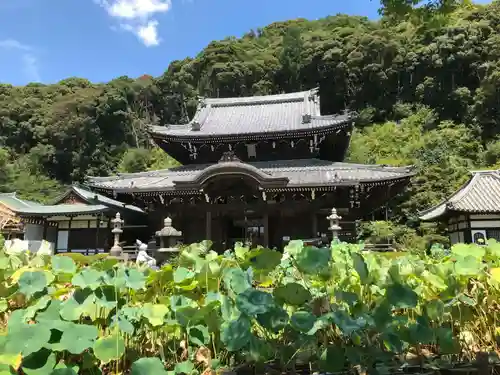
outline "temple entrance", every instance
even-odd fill
[[[245,216],[245,214],[239,215],[235,215],[234,213],[225,215],[224,218],[226,230],[226,248],[233,248],[236,243],[239,242],[250,245],[251,247],[260,246],[265,246],[265,228],[264,219],[255,215],[252,217]]]

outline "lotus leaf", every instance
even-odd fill
[[[258,338],[260,337],[251,336],[249,344],[248,352],[247,357],[251,362],[261,363],[265,363],[273,359],[275,353],[272,346],[270,342],[264,339]]]
[[[103,363],[108,363],[113,360],[117,360],[121,358],[125,352],[125,343],[122,337],[117,333],[108,336],[99,338],[94,344],[93,349],[95,356]]]
[[[123,299],[114,286],[106,285],[99,288],[95,290],[94,294],[96,303],[99,308],[112,309],[118,305]]]
[[[72,280],[72,284],[79,287],[83,289],[88,288],[92,290],[96,290],[98,288],[102,285],[104,276],[105,276],[104,272],[98,271],[92,268],[85,268],[74,276]]]
[[[175,317],[179,324],[182,326],[186,327],[193,324],[196,324],[198,320],[202,319],[202,316],[197,316],[197,312],[198,312],[197,308],[191,307],[181,307],[183,308],[178,308],[175,312]]]
[[[293,282],[275,288],[273,293],[276,299],[281,300],[290,305],[300,306],[310,301],[312,297],[310,292],[301,285],[297,283]]]
[[[333,322],[341,330],[344,335],[350,335],[354,332],[364,328],[366,324],[366,320],[362,318],[354,319],[344,310],[338,309],[331,314],[331,318]]]
[[[134,268],[130,268],[125,274],[125,283],[126,287],[131,289],[134,290],[138,290],[145,289],[146,287],[146,278],[144,275],[144,273],[140,272]]]
[[[26,375],[45,375],[50,374],[54,368],[56,364],[56,358],[55,354],[48,349],[42,349],[37,352],[30,355],[23,359],[22,363],[22,367],[23,371]]]
[[[430,284],[437,289],[441,291],[442,290],[446,290],[447,286],[443,279],[439,276],[432,273],[426,270],[422,273],[421,277],[422,279],[423,280]]]
[[[181,295],[172,295],[170,298],[170,307],[174,312],[178,310],[177,309],[181,308],[190,307],[194,307],[197,305],[196,302],[191,299]]]
[[[237,295],[236,300],[236,304],[239,310],[246,315],[254,317],[259,314],[263,314],[269,311],[274,305],[274,300],[271,294],[266,292],[261,291],[253,288],[250,288],[245,291]]]
[[[174,272],[173,277],[174,282],[177,284],[182,284],[190,281],[194,278],[195,274],[194,272],[186,268],[182,267],[178,267]]]
[[[195,368],[194,364],[190,361],[183,361],[185,362],[177,363],[174,370],[174,372],[177,374],[184,374],[188,375],[192,373]]]
[[[293,257],[297,257],[304,248],[304,246],[303,241],[299,240],[291,240],[287,245],[284,250],[285,253],[290,255]]]
[[[238,319],[238,318],[241,314],[241,313],[236,307],[234,301],[230,298],[226,296],[222,296],[221,312],[223,320],[226,321],[230,321]]]
[[[126,333],[131,335],[135,332],[135,328],[131,321],[130,321],[124,316],[115,316],[117,315],[113,316],[112,321],[111,327],[113,327],[117,326],[119,330]]]
[[[224,276],[224,280],[226,287],[230,290],[236,295],[243,292],[251,287],[251,281],[248,274],[242,270],[238,268],[230,268]]]
[[[43,310],[47,307],[51,300],[50,296],[46,295],[41,298],[33,305],[27,308],[25,313],[25,317],[28,319],[33,319],[38,311]]]
[[[258,253],[253,259],[252,267],[258,270],[272,270],[278,266],[281,262],[283,254],[277,251],[263,248],[264,249],[259,249]]]
[[[248,344],[252,335],[251,332],[251,323],[249,319],[241,315],[238,319],[228,322],[224,323],[221,328],[221,340],[225,345],[228,351],[232,352],[241,350],[243,348]]]
[[[22,275],[27,272],[41,272],[45,274],[47,282],[47,285],[51,283],[55,278],[51,271],[47,270],[44,270],[40,268],[32,267],[22,267],[13,273],[11,277],[10,277],[12,282],[14,283],[18,283]]]
[[[23,360],[22,354],[18,353],[12,353],[8,352],[6,348],[7,340],[7,336],[0,336],[0,375],[2,370],[10,371],[11,368],[17,372]]]
[[[25,295],[29,298],[35,294],[44,291],[48,284],[46,276],[44,272],[40,271],[36,271],[32,272],[28,271],[23,273],[20,277],[18,282],[19,286],[19,291]]]
[[[491,271],[490,272],[491,276],[496,282],[500,283],[500,268],[493,268],[489,270]]]
[[[472,298],[462,293],[458,295],[458,300],[466,305],[471,306],[476,306],[477,304],[477,302]]]
[[[197,325],[196,326],[188,327],[188,334],[190,342],[198,346],[200,346],[207,345],[210,341],[210,335],[207,326]]]
[[[140,358],[132,364],[131,371],[131,375],[166,375],[168,374],[163,364],[159,358]]]
[[[52,375],[77,375],[79,371],[79,367],[77,366],[73,366],[63,363],[65,362],[61,362],[56,365],[56,366],[54,370],[49,374]]]
[[[460,348],[458,340],[453,335],[453,329],[440,327],[436,331],[437,342],[439,346],[441,354],[455,354],[459,352]]]
[[[167,306],[159,304],[146,303],[143,307],[143,315],[148,321],[152,326],[159,326],[163,324],[165,317],[169,310]]]
[[[296,256],[296,260],[297,266],[301,271],[307,274],[312,274],[316,275],[323,270],[328,267],[329,262],[331,258],[331,252],[329,249],[313,247],[314,246],[308,246],[303,248],[301,252]]]
[[[370,280],[369,275],[369,273],[367,265],[362,255],[356,252],[352,252],[351,255],[354,267],[360,278],[360,280],[362,284],[368,284]]]
[[[246,256],[249,252],[251,250],[247,247],[243,246],[244,245],[240,242],[237,242],[234,247],[234,253],[237,259],[238,258],[240,260],[246,260]]]
[[[469,244],[458,243],[451,247],[451,253],[461,258],[472,257],[479,261],[481,261],[486,254],[486,250],[484,247],[480,246],[469,245]]]
[[[6,353],[21,353],[25,357],[42,349],[50,341],[51,333],[50,328],[40,324],[33,324],[31,325],[20,325],[16,326],[11,330],[9,329],[7,340],[5,347]]]
[[[481,261],[477,258],[473,256],[462,257],[458,258],[454,265],[455,273],[462,276],[475,276],[479,274],[484,267]]]
[[[425,311],[430,320],[437,321],[438,321],[442,319],[444,315],[445,307],[443,301],[439,300],[440,299],[436,299],[428,302],[425,306]]]
[[[68,321],[74,321],[79,319],[84,312],[86,305],[91,305],[95,308],[93,299],[94,295],[90,289],[79,289],[74,292],[72,296],[65,301],[61,303],[60,314],[62,318]]]
[[[60,342],[61,347],[65,348],[69,352],[73,354],[80,354],[85,350],[92,347],[93,344],[98,335],[98,329],[94,326],[89,325],[73,324],[69,324],[63,333]]]
[[[266,312],[262,314],[257,315],[257,320],[264,328],[268,329],[272,332],[276,333],[285,328],[288,323],[289,319],[288,313],[282,308],[275,305]]]
[[[333,373],[343,371],[345,366],[345,350],[340,346],[334,345],[330,345],[324,349],[320,356],[320,362],[319,364],[321,369],[326,372]]]
[[[290,317],[291,326],[298,331],[305,333],[312,329],[317,318],[311,313],[307,311],[297,311]]]
[[[52,266],[52,270],[57,274],[65,273],[66,274],[73,274],[77,271],[77,267],[74,261],[70,257],[60,256],[53,256],[51,259]]]
[[[395,283],[386,288],[386,297],[390,304],[396,308],[406,309],[409,308],[415,308],[418,303],[418,297],[416,293],[412,289],[406,285]]]
[[[123,306],[120,310],[120,314],[122,315],[132,322],[137,322],[142,318],[143,314],[143,310],[141,307],[135,306]]]

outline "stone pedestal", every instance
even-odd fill
[[[179,252],[179,248],[177,246],[178,241],[182,236],[182,232],[175,229],[172,225],[172,219],[168,217],[164,220],[164,226],[161,230],[156,232],[156,236],[160,238],[160,248],[154,252],[153,257],[156,259],[157,265],[167,262],[177,256]]]

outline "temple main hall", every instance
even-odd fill
[[[321,115],[318,89],[308,91],[266,96],[200,99],[194,116],[189,123],[179,125],[151,126],[150,134],[158,146],[181,163],[181,167],[140,173],[125,173],[107,177],[88,177],[86,186],[94,191],[130,205],[137,206],[146,211],[150,235],[162,227],[164,217],[171,217],[175,228],[181,231],[184,244],[210,239],[218,250],[230,248],[238,241],[250,241],[255,245],[280,248],[284,242],[294,239],[309,239],[329,235],[327,217],[334,206],[342,217],[340,239],[350,242],[356,241],[356,223],[370,218],[405,188],[414,173],[411,167],[394,167],[383,165],[364,165],[343,162],[356,119],[355,114]]]

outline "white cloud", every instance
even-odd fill
[[[0,41],[0,49],[15,51],[21,52],[21,57],[23,64],[23,70],[26,77],[29,81],[36,82],[40,82],[41,78],[39,70],[38,60],[34,50],[31,46],[24,44],[14,39],[5,39]]]
[[[154,18],[159,14],[168,12],[171,8],[171,0],[94,0],[105,9],[110,16],[117,19],[123,29],[133,33],[148,47],[160,45],[161,40],[158,32],[159,22]]]

